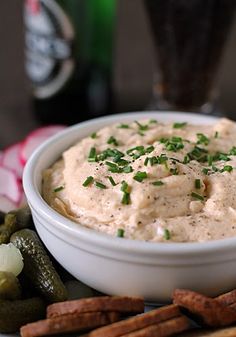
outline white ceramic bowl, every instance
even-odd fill
[[[80,139],[109,124],[117,122],[125,122],[146,118],[155,118],[162,121],[184,121],[201,124],[209,124],[216,121],[216,117],[212,117],[189,113],[144,112],[115,115],[96,119],[73,126],[53,137],[37,149],[29,160],[25,168],[23,180],[24,188],[33,216],[36,228],[42,240],[52,254],[66,270],[74,276],[90,286],[107,294],[143,295],[147,301],[159,301],[164,302],[170,300],[173,289],[177,287],[186,288],[202,292],[209,295],[215,295],[236,287],[236,238],[220,240],[203,243],[152,243],[112,237],[86,228],[67,219],[48,206],[41,196],[42,172],[57,160],[63,151]]]

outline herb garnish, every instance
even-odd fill
[[[119,128],[128,129],[129,127],[129,125],[127,124],[121,124],[118,126],[116,127]]]
[[[107,141],[107,144],[114,144],[116,146],[120,145],[119,144],[117,140],[116,141],[116,137],[115,139],[112,135]]]
[[[133,177],[133,179],[139,182],[141,182],[145,179],[147,178],[147,173],[145,172],[138,171]]]
[[[152,185],[157,186],[161,186],[165,184],[163,182],[159,180],[159,181],[152,182]]]
[[[122,168],[122,172],[125,173],[129,173],[133,172],[133,168],[130,166],[126,166]]]
[[[97,133],[95,132],[93,132],[90,137],[93,139],[97,138]]]
[[[59,186],[53,190],[55,191],[53,192],[58,192],[64,189],[64,186]]]
[[[89,154],[88,159],[89,162],[93,162],[97,161],[96,148],[94,147],[93,146],[90,150]]]
[[[222,172],[226,172],[224,171],[229,172],[230,172],[234,169],[233,168],[231,165],[228,165],[224,166],[222,170],[220,171]]]
[[[198,194],[194,192],[192,192],[191,195],[193,198],[203,201],[204,199],[204,197],[199,194]]]
[[[234,145],[229,152],[229,155],[236,155],[236,148]]]
[[[166,150],[176,152],[179,150],[184,148],[183,139],[180,137],[173,137],[169,138],[162,138],[160,139],[160,143],[163,143],[165,146]]]
[[[86,187],[92,183],[94,179],[92,176],[88,176],[85,181],[84,180],[83,186]]]
[[[149,161],[150,165],[151,166],[152,166],[156,164],[164,164],[166,167],[167,165],[166,161],[167,163],[168,157],[164,154],[159,155],[161,156],[146,157],[145,160],[144,165],[147,166]]]
[[[183,123],[175,123],[173,124],[173,128],[178,129],[185,127],[187,124],[186,122],[181,122]]]
[[[117,237],[122,238],[124,237],[125,230],[121,228],[118,228],[117,231]]]
[[[103,183],[96,181],[95,184],[95,186],[101,189],[106,189],[107,188],[106,185],[103,184]]]
[[[120,167],[116,164],[112,162],[106,161],[105,163],[109,168],[108,170],[113,173],[121,173],[122,171]]]
[[[148,154],[146,153],[151,153],[155,149],[153,145],[150,145],[152,146],[148,146],[145,150],[145,147],[143,146],[138,146],[131,148],[126,151],[127,155],[131,156],[132,157],[134,158],[132,159],[137,159],[141,157],[143,155]]]
[[[197,137],[198,139],[197,144],[201,144],[208,145],[210,141],[210,139],[205,135],[201,133],[197,133]]]
[[[174,175],[178,175],[179,173],[177,168],[170,168],[170,173]]]
[[[130,204],[130,188],[127,183],[128,182],[122,181],[121,190],[123,192],[123,196],[121,201],[123,205],[124,204]]]
[[[195,187],[196,189],[200,189],[201,187],[201,180],[199,179],[195,179]]]
[[[164,231],[164,232],[163,236],[165,240],[170,240],[171,236],[171,235],[169,230],[165,228]]]
[[[208,165],[211,166],[213,162],[213,156],[211,155],[207,155],[207,157]]]
[[[158,123],[156,119],[150,119],[149,122],[149,124],[157,124]]]
[[[118,184],[116,183],[115,183],[114,179],[110,176],[106,177],[108,178],[112,186],[116,186]]]
[[[218,138],[219,134],[218,131],[216,131],[214,137],[214,138]]]
[[[203,162],[207,161],[207,155],[208,151],[205,149],[201,148],[197,146],[195,146],[193,150],[187,154],[190,159],[191,160],[195,160],[199,162]]]
[[[147,131],[149,127],[148,125],[144,125],[140,123],[137,121],[134,122],[138,125],[139,129],[139,131]]]
[[[203,167],[202,172],[207,175],[210,170],[209,168],[204,168]]]

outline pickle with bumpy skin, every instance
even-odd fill
[[[21,287],[19,281],[15,275],[14,274],[10,272],[6,272],[0,271],[0,300],[4,299],[9,300],[16,300],[21,298]]]
[[[0,224],[4,223],[5,213],[1,211],[0,212]]]
[[[24,229],[14,233],[11,237],[11,242],[20,250],[24,260],[24,265],[23,272],[26,276],[31,282],[34,287],[47,301],[52,302],[56,302],[63,301],[67,299],[67,291],[46,252],[37,234],[32,230],[28,229]]]
[[[4,223],[0,225],[0,244],[4,243],[8,243],[10,239],[10,236],[15,232],[21,229],[31,227],[33,223],[30,210],[28,206],[26,206],[15,210],[11,211],[6,214],[4,218]]]
[[[43,300],[40,297],[30,298],[30,299],[10,301],[8,300],[0,300],[0,333],[13,333],[19,331],[20,327],[28,323],[44,318],[46,314],[46,306]]]
[[[33,225],[32,214],[31,216],[31,211],[28,205],[26,205],[18,209],[10,211],[8,214],[12,214],[16,215],[16,220],[18,228],[17,230],[23,229],[24,228],[28,228],[32,226]]]

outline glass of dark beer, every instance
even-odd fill
[[[212,112],[216,89],[215,84],[219,67],[236,10],[236,0],[144,0],[153,35],[155,50],[157,68],[157,72],[154,77],[154,95],[152,108],[168,110],[187,111],[195,111]]]

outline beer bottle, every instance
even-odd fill
[[[73,124],[83,120],[110,113],[112,109],[112,64],[113,38],[115,20],[116,0],[25,0],[24,17],[25,26],[26,72],[32,84],[33,98],[33,109],[37,118],[44,124],[55,123]]]

